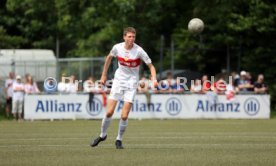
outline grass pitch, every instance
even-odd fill
[[[268,120],[140,120],[129,120],[129,124],[123,140],[125,149],[121,150],[116,150],[114,144],[118,128],[118,120],[113,120],[108,131],[108,138],[97,147],[92,149],[89,145],[90,140],[99,134],[101,122],[100,120],[54,121],[38,121],[30,122],[28,121],[20,122],[4,120],[0,121],[0,165],[6,166],[11,165],[67,165],[90,165],[94,166],[99,165],[151,165],[163,166],[174,165],[244,165],[276,165],[276,118]]]

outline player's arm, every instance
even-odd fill
[[[158,86],[158,85],[156,77],[156,70],[153,64],[151,63],[149,63],[148,66],[151,73],[151,77],[152,75],[151,80],[153,84],[155,88],[156,87]]]
[[[105,84],[107,77],[107,72],[113,57],[113,55],[112,57],[109,53],[109,55],[106,56],[108,57],[106,57],[104,66],[101,78],[101,83]]]

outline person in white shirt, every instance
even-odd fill
[[[150,70],[152,77],[153,82],[155,87],[157,86],[156,75],[156,71],[153,65],[151,60],[148,55],[141,47],[134,43],[136,35],[136,31],[133,27],[128,27],[124,29],[123,38],[124,42],[114,45],[108,56],[106,58],[101,78],[102,85],[106,83],[107,77],[107,72],[112,59],[114,57],[118,59],[118,69],[116,70],[108,102],[108,106],[106,114],[102,121],[101,131],[100,135],[89,144],[93,147],[97,146],[100,142],[105,140],[107,137],[107,130],[110,124],[111,120],[113,114],[118,100],[123,99],[124,103],[121,114],[121,118],[119,124],[118,134],[115,143],[117,149],[123,149],[122,141],[122,137],[126,129],[128,122],[128,116],[131,109],[134,98],[138,84],[139,78],[139,68],[142,60],[147,64]]]
[[[15,120],[16,119],[22,120],[23,101],[24,101],[24,92],[25,90],[24,85],[21,81],[21,76],[19,75],[16,76],[16,80],[13,84],[13,97],[12,108],[12,112],[14,116]],[[18,118],[17,116],[18,114]]]
[[[9,74],[9,78],[5,80],[5,89],[6,103],[6,107],[5,109],[7,118],[11,117],[10,116],[11,111],[12,107],[12,103],[13,89],[13,84],[15,80],[14,81],[14,76],[15,76],[14,72],[10,72]]]
[[[61,80],[58,84],[57,88],[58,92],[63,93],[68,93],[69,89],[69,84],[66,82],[68,77],[67,78],[65,74],[62,74],[61,79]]]
[[[193,93],[202,93],[202,89],[201,80],[200,79],[196,79],[194,83],[191,84],[190,92]]]
[[[76,82],[76,76],[75,75],[71,75],[69,83],[66,85],[68,86],[67,91],[69,93],[77,93],[78,91],[78,82]]]

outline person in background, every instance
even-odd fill
[[[201,80],[202,88],[202,93],[206,94],[208,91],[211,91],[211,86],[212,86],[208,78],[208,75],[203,75]]]
[[[176,81],[173,77],[173,74],[170,72],[168,72],[167,75],[167,79],[165,80],[168,84],[169,87],[168,92],[174,92],[174,87],[176,87]]]
[[[249,80],[248,80],[246,75],[247,75],[245,71],[241,71],[240,74],[240,78],[238,82],[238,91],[241,92],[249,92],[249,89],[252,88],[252,83],[251,85]]]
[[[233,82],[232,86],[233,85],[235,87],[239,86],[238,85],[238,84],[240,77],[238,73],[234,71],[234,72],[231,73],[230,77],[233,77],[231,78]]]
[[[60,81],[57,86],[57,88],[58,92],[63,93],[68,93],[69,89],[69,86],[67,82],[65,81],[67,81],[66,78],[69,78],[64,74],[62,74],[61,77]]]
[[[150,89],[149,80],[144,76],[142,76],[139,82],[139,85],[137,89],[139,93],[148,93]]]
[[[104,108],[105,107],[107,103],[106,89],[107,88],[94,82],[94,78],[91,76],[89,76],[87,80],[84,82],[83,86],[84,92],[89,94],[89,106],[90,110],[93,103],[94,99],[94,95],[97,94],[101,94],[102,96],[102,100]]]
[[[234,101],[236,92],[235,88],[234,84],[235,86],[235,82],[233,81],[229,81],[228,79],[228,84],[226,86],[226,92],[225,90],[226,99],[229,101]]]
[[[219,78],[218,81],[215,82],[214,87],[214,92],[216,92],[218,94],[225,94],[227,84],[225,80],[223,78]]]
[[[15,119],[22,120],[23,103],[24,99],[24,92],[25,90],[24,85],[21,80],[22,80],[21,76],[19,75],[16,76],[16,80],[13,84],[13,97],[12,108],[12,112],[14,116]]]
[[[175,93],[184,93],[185,92],[185,88],[184,85],[179,81],[182,79],[176,79],[176,83],[172,85],[172,92]]]
[[[25,78],[26,81],[24,86],[25,88],[25,93],[27,94],[31,94],[40,93],[40,91],[37,86],[36,82],[33,81],[33,77],[29,74],[27,74],[26,73]]]
[[[246,80],[248,81],[249,85],[249,87],[247,89],[248,91],[253,92],[254,90],[254,82],[250,72],[246,72]]]
[[[6,98],[6,105],[5,109],[6,113],[6,117],[9,118],[10,116],[11,111],[12,107],[12,103],[13,91],[13,83],[15,82],[14,77],[15,76],[14,72],[10,72],[9,75],[8,79],[5,80],[5,88],[4,90]]]
[[[68,92],[71,93],[77,93],[78,91],[78,82],[76,82],[76,76],[75,75],[71,75],[70,78],[70,80],[68,84]]]
[[[268,88],[266,84],[264,82],[264,76],[263,74],[259,74],[257,80],[254,84],[254,92],[256,93],[263,94],[268,93]]]
[[[202,93],[202,89],[201,80],[200,79],[196,79],[194,83],[191,85],[190,92],[192,93],[201,94]]]

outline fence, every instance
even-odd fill
[[[92,58],[66,58],[58,59],[57,68],[56,78],[60,79],[58,78],[62,75],[60,74],[64,74],[68,76],[72,75],[76,75],[78,80],[85,80],[89,77],[87,76],[92,76],[97,79],[99,79],[101,75],[102,70],[104,65],[105,58],[103,57],[94,57]],[[109,73],[112,73],[114,71],[114,67],[109,70]]]
[[[61,58],[54,61],[49,61],[45,60],[41,61],[36,60],[32,61],[28,60],[29,61],[22,60],[12,61],[8,61],[4,63],[1,63],[0,76],[4,81],[7,77],[9,72],[12,71],[19,75],[23,76],[28,73],[31,74],[38,83],[42,83],[46,77],[55,77],[58,81],[62,73],[68,76],[72,75],[76,75],[78,80],[87,80],[88,76],[92,76],[96,78],[96,79],[100,78],[104,63],[105,57],[94,57],[92,58]],[[117,62],[113,61],[113,66],[112,64],[108,72],[109,76],[114,72],[117,66]]]

